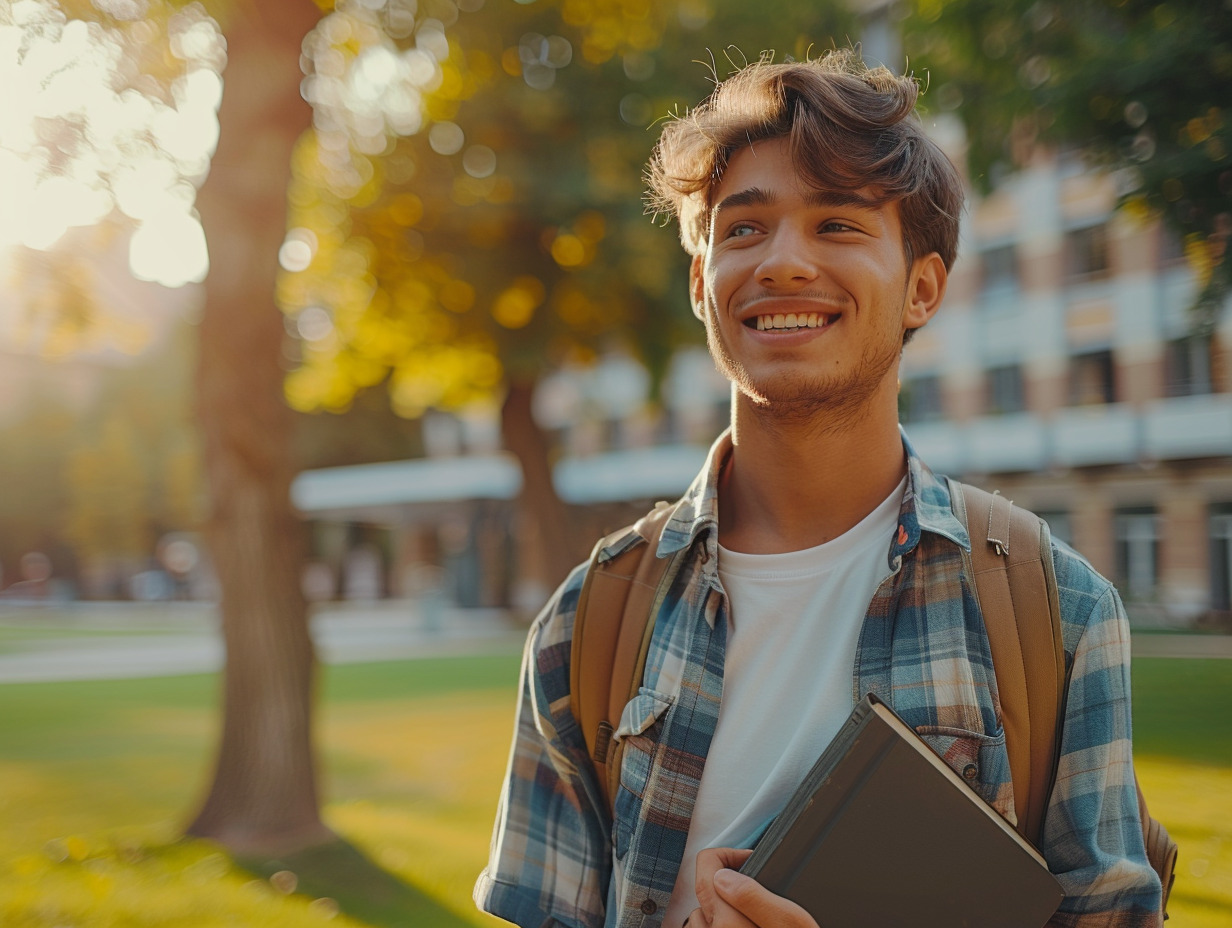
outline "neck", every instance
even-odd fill
[[[733,401],[732,426],[733,450],[720,484],[720,539],[726,548],[751,553],[780,553],[815,546],[836,538],[860,522],[892,492],[906,472],[905,457],[898,429],[896,396],[874,398],[862,416],[844,416],[842,422],[829,423],[822,414],[805,420],[779,418],[737,393]]]

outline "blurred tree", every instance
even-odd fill
[[[92,401],[79,412],[73,447],[61,469],[70,492],[65,513],[48,513],[52,522],[64,524],[79,561],[105,571],[110,563],[147,566],[155,556],[156,542],[168,531],[195,531],[202,523],[204,490],[199,447],[191,414],[191,361],[195,328],[179,322],[157,349],[121,368],[98,368]]]
[[[0,584],[6,585],[21,579],[18,565],[22,555],[33,550],[50,551],[57,528],[64,524],[69,505],[69,490],[63,474],[65,462],[80,442],[81,417],[63,403],[48,396],[38,396],[21,415],[0,425],[0,485],[8,489],[0,495],[0,523],[5,527],[0,536]],[[66,565],[57,562],[53,564],[56,576],[64,576]],[[11,365],[11,359],[5,358],[3,363]]]
[[[15,121],[28,120],[29,130],[4,137],[18,152],[2,151],[7,166],[28,173],[34,189],[21,244],[53,254],[70,226],[113,225],[127,234],[132,275],[174,287],[204,277],[207,238],[212,258],[198,338],[196,408],[210,500],[206,531],[221,590],[222,626],[227,655],[221,742],[213,783],[188,831],[215,839],[234,851],[258,854],[294,849],[332,837],[319,818],[311,737],[313,651],[301,589],[302,527],[291,506],[293,417],[283,398],[283,320],[273,302],[279,247],[284,237],[292,147],[310,123],[310,111],[300,95],[300,42],[321,15],[311,0],[219,0],[210,7],[226,24],[226,88],[215,124],[223,53],[215,21],[201,4],[166,0],[26,0],[0,10],[0,63],[21,82]],[[41,264],[60,267],[41,309],[55,351],[72,342],[65,333],[91,328],[107,312],[87,301],[94,284],[62,255]],[[95,540],[99,526],[113,517],[95,505],[102,482],[87,472],[91,463],[116,463],[117,425],[78,471],[77,489],[91,488],[91,501],[75,517],[79,538]],[[182,495],[166,512],[183,510],[193,479],[184,441],[170,449],[162,475]],[[124,532],[144,536],[149,526],[130,520]],[[220,127],[220,141],[210,163],[213,127]],[[209,179],[198,199],[194,188],[209,171]]]
[[[970,173],[986,188],[995,177],[998,165],[1017,166],[1035,141],[1080,145],[1091,163],[1115,171],[1123,205],[1138,213],[1157,213],[1182,240],[1202,287],[1194,306],[1196,328],[1208,328],[1232,291],[1232,261],[1227,258],[1232,230],[1232,17],[1227,4],[1210,0],[1072,0],[1007,0],[994,4],[976,0],[914,0],[904,30],[910,55],[927,63],[933,88],[930,98],[959,115],[968,132]]]
[[[315,105],[315,132],[297,152],[280,300],[299,336],[300,366],[288,377],[287,396],[297,409],[345,410],[359,391],[384,383],[399,414],[414,418],[430,408],[457,409],[473,402],[500,402],[503,444],[519,458],[523,472],[522,515],[532,527],[545,580],[554,582],[584,554],[551,483],[549,442],[532,417],[532,394],[539,376],[554,365],[623,344],[646,361],[657,378],[677,345],[701,338],[686,301],[684,257],[642,212],[641,175],[659,116],[702,98],[714,76],[770,47],[781,57],[821,53],[850,21],[839,4],[712,2],[708,0],[544,0],[516,3],[469,0],[339,4],[305,44],[306,94]]]
[[[150,516],[152,508],[151,478],[131,421],[121,408],[105,411],[98,442],[74,450],[67,461],[66,476],[70,494],[70,508],[66,534],[80,557],[87,558],[115,557],[136,561],[150,557],[154,541]]]
[[[423,457],[424,451],[419,420],[409,420],[394,413],[386,395],[379,391],[366,391],[357,395],[345,412],[332,414],[320,413],[297,414],[294,457],[299,468],[310,469],[402,460]]]
[[[302,591],[303,528],[291,504],[293,420],[282,391],[283,322],[273,303],[279,249],[286,233],[288,184],[293,145],[310,124],[311,112],[300,95],[300,44],[321,14],[311,0],[265,0],[237,4],[223,21],[228,57],[225,90],[219,111],[220,139],[197,203],[212,258],[198,340],[197,407],[210,500],[207,535],[221,590],[222,627],[226,653],[222,733],[213,782],[188,833],[211,838],[240,854],[273,854],[331,839],[333,833],[320,821],[311,733],[315,658]]]

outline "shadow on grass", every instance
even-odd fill
[[[347,916],[379,928],[471,928],[471,924],[417,889],[385,870],[348,841],[338,841],[273,859],[236,858],[236,864],[256,875],[267,878],[281,871],[289,871],[297,877],[296,892],[311,897],[333,899]]]

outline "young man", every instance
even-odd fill
[[[1014,821],[1015,804],[987,635],[962,559],[969,535],[952,513],[947,486],[916,456],[897,426],[897,380],[902,345],[939,309],[955,254],[963,192],[957,172],[914,119],[917,84],[838,51],[813,62],[751,65],[719,85],[705,104],[667,125],[648,171],[656,205],[676,214],[691,265],[691,297],[716,363],[733,384],[732,428],[715,442],[704,470],[675,507],[655,553],[688,550],[658,614],[642,689],[626,708],[614,736],[625,744],[612,822],[568,700],[570,641],[583,569],[571,574],[531,629],[522,675],[522,702],[488,867],[475,888],[479,906],[521,926],[710,926],[813,927],[806,913],[735,871],[755,841],[865,692],[886,700],[1001,814]],[[1154,926],[1160,886],[1144,855],[1131,762],[1127,625],[1116,591],[1068,548],[1054,547],[1066,652],[1073,661],[1057,780],[1046,816],[1042,852],[1067,892],[1054,926]],[[641,541],[631,534],[611,545],[611,556]]]

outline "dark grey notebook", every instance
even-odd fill
[[[886,705],[870,695],[861,701],[741,869],[771,890],[800,904],[825,928],[1040,928],[1057,908],[1064,894],[1039,853],[990,807]]]

